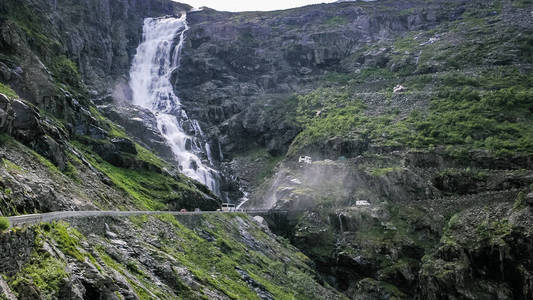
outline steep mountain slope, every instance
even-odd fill
[[[40,1],[3,1],[0,5],[1,12],[0,65],[2,69],[2,110],[1,119],[3,139],[4,165],[19,170],[20,178],[14,177],[6,168],[2,180],[3,189],[12,192],[4,195],[3,214],[12,214],[63,209],[134,207],[141,208],[184,207],[216,208],[218,203],[206,188],[180,175],[172,165],[158,158],[139,143],[147,144],[142,141],[133,142],[121,128],[103,117],[93,104],[97,97],[111,93],[114,87],[113,83],[126,77],[135,48],[141,39],[139,29],[145,16],[168,14],[190,7],[172,3],[135,1],[131,3],[90,1],[82,5],[69,1],[56,2]],[[23,192],[25,174],[33,169],[38,170],[35,166],[36,157],[46,168],[31,180],[30,188]],[[68,189],[56,186],[60,182],[70,184]],[[153,129],[151,135],[164,141]],[[52,179],[39,182],[48,177]]]
[[[378,0],[316,5],[284,11],[233,13],[205,10],[187,12],[188,26],[178,67],[171,76],[174,88],[191,120],[196,119],[212,147],[201,159],[211,159],[224,178],[222,190],[234,200],[249,192],[249,206],[292,210],[286,217],[269,220],[273,235],[259,219],[240,214],[175,217],[98,218],[46,224],[0,233],[0,298],[15,299],[176,299],[343,299],[528,299],[533,297],[531,231],[533,197],[532,122],[533,3],[528,0],[454,1],[434,0]],[[143,18],[176,15],[191,7],[170,1],[106,0],[71,1],[3,0],[0,4],[0,215],[10,215],[61,210],[114,209],[174,210],[189,209],[216,210],[221,202],[207,187],[182,175],[175,156],[158,128],[154,112],[132,105],[128,74],[137,47],[141,41]],[[193,122],[184,122],[184,132],[194,135]],[[301,155],[312,156],[312,164],[297,162]]]
[[[171,216],[123,219],[97,218],[70,221],[71,225],[63,222],[43,225],[2,235],[0,239],[1,266],[4,277],[0,278],[0,295],[9,299],[64,299],[293,299],[344,299],[329,286],[322,286],[315,281],[316,275],[309,265],[309,259],[281,238],[277,237],[244,215],[203,216],[194,216],[183,219],[179,222]]]
[[[274,230],[286,236],[315,261],[328,282],[355,299],[391,298],[449,299],[454,297],[471,299],[530,298],[530,256],[522,250],[531,238],[524,228],[531,220],[531,210],[525,204],[525,195],[531,192],[532,90],[531,64],[533,45],[530,1],[377,1],[321,5],[279,12],[230,14],[207,10],[190,14],[191,28],[182,63],[182,71],[176,74],[176,89],[191,112],[221,145],[225,166],[233,170],[252,194],[250,206],[311,210]],[[314,161],[311,165],[296,163],[300,155],[310,155]],[[500,259],[485,251],[496,247],[505,249]],[[493,268],[497,261],[510,267]],[[368,201],[370,205],[357,206],[357,201]]]
[[[283,153],[300,129],[289,120],[286,110],[291,108],[291,103],[285,103],[291,94],[313,88],[327,72],[341,71],[349,68],[343,60],[369,43],[390,39],[408,31],[420,28],[429,28],[444,20],[456,18],[461,7],[442,10],[446,1],[380,1],[374,4],[353,4],[349,3],[313,6],[278,12],[254,13],[224,13],[208,10],[190,13],[189,20],[191,26],[181,65],[181,71],[176,74],[176,89],[195,118],[204,121],[211,131],[214,139],[220,140],[224,152],[237,152],[260,146],[268,149],[274,155]]]
[[[181,174],[170,150],[155,124],[155,116],[149,111],[123,103],[120,107],[109,104],[124,101],[128,92],[125,84],[133,56],[141,38],[143,18],[179,13],[191,7],[168,1],[1,1],[0,10],[0,217],[48,211],[110,209],[168,210],[193,209],[214,210],[220,207],[220,200],[201,184]],[[244,215],[219,215],[177,220],[170,216],[125,219],[99,218],[52,223],[0,231],[0,299],[189,299],[225,299],[232,298],[263,299],[298,298],[335,299],[344,297],[319,280],[311,261],[286,241],[273,235],[263,226]],[[94,104],[108,104],[101,110],[122,126],[107,119]]]

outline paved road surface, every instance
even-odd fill
[[[214,214],[222,214],[239,212],[249,214],[265,214],[274,212],[277,213],[284,213],[287,211],[259,210],[243,210],[233,212],[211,211],[179,212],[175,211],[67,211],[25,215],[9,217],[8,218],[12,227],[16,226],[32,224],[37,224],[43,222],[48,222],[65,219],[72,218],[101,217],[105,216],[116,217],[123,217],[139,215],[160,215],[164,214],[177,215],[191,215]]]

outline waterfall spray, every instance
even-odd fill
[[[148,18],[144,20],[143,33],[143,41],[138,47],[135,55],[130,73],[130,84],[133,94],[133,104],[149,109],[156,116],[158,128],[167,141],[180,165],[181,171],[186,175],[206,185],[215,193],[220,195],[219,180],[219,173],[211,167],[208,162],[204,162],[199,158],[198,154],[210,151],[210,145],[202,143],[198,138],[203,138],[203,132],[196,120],[190,120],[182,106],[180,100],[174,91],[171,81],[171,74],[179,68],[181,51],[184,43],[185,34],[188,29],[185,13],[179,18],[172,17],[158,18]],[[194,135],[189,135],[184,132],[183,125],[187,121],[192,122],[194,130]]]

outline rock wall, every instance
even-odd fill
[[[22,97],[34,101],[46,96],[55,95],[49,91],[54,87],[44,84],[49,75],[47,70],[53,66],[57,57],[63,55],[67,57],[76,64],[85,83],[94,96],[111,93],[118,79],[124,79],[129,70],[131,61],[142,36],[142,20],[147,17],[154,17],[179,13],[191,7],[171,1],[145,0],[93,0],[87,1],[65,0],[7,0],[0,3],[0,44],[0,52],[14,54],[17,59],[0,59],[1,80],[12,85]]]
[[[298,126],[291,122],[290,114],[294,112],[289,100],[290,95],[316,87],[328,72],[354,72],[374,59],[378,59],[380,55],[356,58],[351,55],[370,44],[394,38],[408,31],[431,27],[445,20],[452,20],[458,16],[456,9],[447,9],[445,1],[384,1],[382,5],[377,4],[367,5],[361,2],[315,5],[279,12],[259,12],[231,13],[206,10],[190,13],[188,17],[190,27],[182,55],[181,66],[174,76],[176,89],[192,118],[200,120],[213,139],[221,142],[224,154],[229,155],[260,146],[266,148],[273,154],[283,154],[299,131]],[[465,1],[454,1],[460,4]]]
[[[0,269],[3,274],[11,276],[18,272],[21,268],[30,258],[34,247],[36,234],[34,230],[23,230],[19,231],[12,231],[0,234]]]

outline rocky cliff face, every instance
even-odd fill
[[[75,136],[86,136],[97,140],[112,138],[110,126],[95,109],[94,104],[107,100],[114,94],[117,101],[124,101],[123,89],[135,50],[142,37],[142,22],[145,17],[177,14],[191,7],[177,3],[162,1],[89,1],[82,3],[75,1],[3,1],[0,5],[0,80],[14,90],[13,96],[19,96],[34,105],[29,106],[20,101],[14,101],[15,119],[13,127],[21,129],[13,132],[18,140],[52,161],[62,170],[66,168],[65,153],[69,147],[65,141]],[[170,158],[168,147],[164,145],[162,137],[150,127],[151,118],[149,114],[141,124],[141,128],[127,127],[133,132],[150,132],[136,141],[160,153],[166,159]],[[12,129],[6,128],[10,134]]]
[[[75,220],[11,231],[0,236],[0,298],[121,299],[183,298],[308,299],[530,299],[532,294],[531,265],[532,146],[532,39],[531,1],[461,1],[353,1],[272,12],[227,13],[208,10],[190,12],[180,68],[173,74],[172,81],[191,119],[197,119],[210,140],[212,156],[228,181],[226,189],[238,197],[233,181],[237,179],[250,194],[249,206],[295,210],[270,224],[273,231],[287,239],[272,234],[263,224],[244,215],[192,217],[177,220],[168,216],[144,218]],[[175,167],[173,154],[158,131],[153,113],[131,105],[127,82],[131,59],[141,38],[142,18],[181,13],[190,7],[170,1],[86,1],[4,0],[0,4],[0,215],[80,209],[215,210],[221,203],[206,187],[183,176]],[[312,164],[297,162],[300,155],[310,155]]]
[[[188,18],[191,28],[188,32],[180,71],[176,73],[176,89],[191,115],[202,121],[214,140],[221,141],[223,152],[230,154],[246,151],[254,147],[265,147],[274,155],[284,154],[300,129],[287,114],[291,110],[289,98],[292,94],[307,91],[317,86],[328,72],[353,72],[373,58],[369,57],[353,61],[353,54],[370,44],[395,38],[408,31],[431,28],[437,24],[457,18],[461,5],[448,10],[445,1],[435,1],[428,3],[421,1],[388,1],[375,4],[357,4],[349,3],[313,6],[280,12],[252,13],[225,13],[208,10],[190,13]],[[387,65],[385,60],[377,63]]]
[[[308,266],[309,260],[295,249],[246,216],[211,216],[186,217],[177,219],[171,216],[126,219],[100,218],[69,221],[72,225],[63,222],[50,225],[44,224],[33,228],[5,234],[0,237],[1,264],[3,276],[0,280],[0,296],[9,299],[46,299],[50,298],[67,299],[205,299],[229,299],[233,298],[260,299],[275,299],[295,297],[307,299],[344,299],[341,295],[330,287],[320,285],[314,278],[317,274]]]
[[[0,216],[63,210],[107,209],[168,210],[192,209],[216,210],[221,202],[204,186],[182,175],[172,162],[173,157],[154,124],[154,117],[151,113],[124,103],[120,107],[109,105],[127,99],[127,90],[123,89],[133,53],[140,39],[143,17],[177,14],[188,6],[167,1],[1,1],[0,11]],[[180,222],[169,216],[125,220],[101,219],[49,224],[0,232],[0,299],[110,299],[199,298],[226,299],[240,297],[251,299],[273,299],[291,297],[327,299],[343,299],[342,295],[329,286],[320,283],[311,261],[293,247],[245,215],[208,218],[189,218]]]
[[[355,299],[425,298],[434,299],[472,298],[527,298],[530,289],[512,285],[515,280],[528,287],[529,269],[521,264],[522,256],[510,253],[498,260],[485,252],[501,233],[505,249],[520,249],[523,245],[508,235],[522,235],[518,219],[529,220],[530,208],[524,205],[523,196],[531,190],[530,144],[527,140],[530,108],[531,36],[530,3],[526,1],[358,1],[340,4],[320,5],[280,12],[232,14],[206,10],[189,14],[190,25],[181,68],[175,75],[175,88],[190,112],[221,146],[225,163],[251,191],[251,206],[309,210],[276,230],[287,237],[315,261],[326,281]],[[454,242],[451,250],[447,248],[450,233],[458,240],[464,237],[457,229],[451,233],[449,224],[457,221],[473,243]],[[513,280],[506,280],[508,269],[491,267],[494,261],[504,262],[519,271]],[[297,162],[300,155],[310,155],[315,161],[309,165]],[[481,284],[458,284],[457,278],[468,278]],[[511,127],[497,128],[503,122]],[[488,217],[483,211],[495,212]]]
[[[142,36],[142,23],[144,18],[149,17],[179,14],[191,7],[171,1],[87,1],[82,3],[68,0],[54,1],[42,1],[3,1],[0,5],[2,35],[0,46],[4,60],[2,66],[3,81],[8,83],[22,96],[32,101],[39,101],[44,96],[54,95],[43,81],[48,74],[44,67],[53,72],[55,76],[68,76],[76,74],[56,74],[53,70],[62,64],[58,59],[63,55],[72,61],[77,67],[92,96],[100,96],[112,93],[117,81],[124,80],[130,68],[133,56]],[[64,78],[68,80],[74,80],[77,78]]]
[[[2,214],[11,214],[68,209],[103,208],[100,201],[108,202],[108,207],[120,205],[155,208],[163,202],[171,208],[186,207],[190,209],[206,205],[214,209],[218,207],[218,202],[205,187],[182,176],[173,164],[162,160],[147,149],[158,152],[171,162],[168,146],[153,125],[153,115],[138,109],[131,110],[138,120],[137,124],[124,114],[113,119],[123,127],[105,118],[96,108],[94,103],[103,103],[119,90],[120,84],[126,78],[134,52],[141,38],[143,18],[150,16],[177,14],[190,7],[178,3],[161,1],[89,1],[82,3],[67,1],[3,1],[0,5],[0,67],[1,71],[0,98],[0,129],[4,165],[11,167],[2,172]],[[145,188],[139,190],[136,185],[141,178],[145,179]],[[171,193],[157,193],[155,186]],[[126,131],[140,133],[130,137]],[[25,172],[33,166],[35,174]],[[116,96],[118,102],[125,99]],[[40,161],[37,167],[33,160]],[[122,122],[126,118],[130,123]]]

